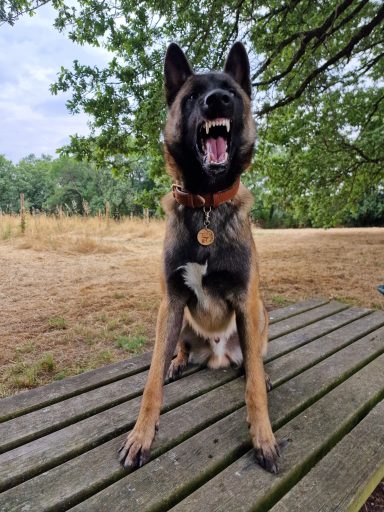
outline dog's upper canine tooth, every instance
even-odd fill
[[[220,118],[218,119],[205,121],[203,125],[203,130],[204,128],[207,135],[208,135],[211,128],[217,126],[221,126],[226,127],[226,131],[230,133],[230,120],[225,118]]]

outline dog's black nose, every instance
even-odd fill
[[[223,116],[228,115],[231,113],[233,106],[233,97],[228,91],[221,89],[215,89],[207,94],[204,101],[204,110],[211,115],[219,115]]]

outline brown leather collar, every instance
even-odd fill
[[[174,184],[172,186],[172,190],[174,198],[180,204],[192,208],[198,208],[206,206],[215,208],[221,204],[233,198],[237,194],[240,184],[240,178],[238,178],[232,186],[222,191],[206,194],[193,194],[182,189],[180,185]]]

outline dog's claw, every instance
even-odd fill
[[[174,381],[181,377],[187,365],[186,363],[175,360],[178,358],[176,358],[171,361],[171,363],[167,373],[167,379],[170,381]]]
[[[258,463],[266,470],[274,474],[277,474],[279,470],[279,466],[278,462],[282,452],[286,446],[292,440],[289,438],[285,438],[280,440],[270,447],[264,448],[255,448],[255,456]]]
[[[149,461],[150,457],[150,451],[148,450],[141,450],[139,456],[139,467],[141,467],[147,463]]]
[[[274,446],[266,448],[255,448],[255,454],[257,462],[266,470],[271,473],[277,474],[279,469],[278,462],[280,455],[279,447],[276,443]]]
[[[140,433],[134,430],[128,434],[127,439],[119,449],[118,451],[119,455],[118,458],[120,463],[127,469],[135,469],[142,466],[148,462],[150,458],[150,449],[155,433],[155,427],[153,433],[149,432]]]
[[[276,474],[278,473],[278,466],[277,461],[278,457],[277,453],[276,455],[272,457],[270,456],[266,456],[261,449],[256,449],[255,452],[256,459],[259,464],[267,471],[271,473]]]

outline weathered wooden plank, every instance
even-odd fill
[[[382,370],[384,355],[375,360],[334,389],[277,431],[277,438],[290,440],[283,449],[279,474],[272,475],[264,471],[254,463],[254,455],[252,449],[173,508],[172,512],[189,512],[205,510],[213,511],[232,510],[239,512],[254,510],[267,510],[283,495],[346,433],[384,396],[384,374]],[[292,500],[289,512],[296,510],[311,512],[310,508],[301,506]],[[351,467],[359,474],[361,465]],[[324,507],[321,511],[335,510]]]
[[[141,394],[147,378],[148,370],[88,392],[59,402],[7,421],[0,424],[0,453],[56,430],[103,410]]]
[[[194,489],[233,461],[250,446],[248,429],[245,422],[246,410],[242,408],[221,420],[157,458],[137,471],[116,482],[73,508],[73,512],[88,511],[101,511],[107,509],[111,512],[130,510],[135,511],[163,510],[180,500]],[[270,414],[272,422],[275,427],[288,419],[319,396],[319,389],[328,390],[339,382],[339,376],[350,374],[352,360],[359,365],[361,361],[355,359],[352,350],[342,358],[339,354],[348,352],[349,347],[331,357],[334,363],[328,365],[328,372],[323,372],[322,363],[300,375],[270,393]],[[247,498],[246,494],[240,487],[240,482],[236,478],[232,480],[231,494],[235,499],[233,507],[215,510],[240,510],[236,496]],[[317,423],[317,431],[322,438],[330,423],[328,419],[319,425],[322,414],[316,414],[316,420],[311,425],[312,431]],[[382,371],[383,359],[376,367],[375,375],[380,381],[380,389],[374,387],[376,402],[384,386]],[[333,425],[338,428],[345,418],[338,416],[342,410],[340,403],[346,402],[344,393],[341,401],[334,410],[337,420]],[[213,493],[208,492],[204,504],[200,503],[200,510],[214,510],[208,502]],[[274,476],[257,467],[258,472],[266,475],[270,484]],[[356,404],[353,403],[351,415],[356,416]],[[297,425],[306,425],[303,415]],[[255,487],[259,484],[257,478],[252,478],[252,482]],[[221,493],[228,492],[228,488],[221,486]],[[363,408],[368,400],[364,393]],[[296,389],[296,394],[290,395],[292,388]],[[371,385],[377,386],[375,378]],[[360,380],[358,391],[362,388]],[[329,405],[335,403],[332,398]],[[362,356],[360,348],[357,352]],[[326,407],[321,412],[326,413]],[[256,467],[253,461],[251,467]],[[287,399],[285,403],[282,397]],[[332,429],[330,436],[334,434]]]
[[[145,371],[88,391],[86,395],[82,394],[72,397],[12,419],[0,424],[0,453],[54,431],[105,409],[123,402],[141,393],[146,381],[147,371]],[[275,337],[286,331],[303,324],[314,321],[314,319],[322,318],[321,322],[327,325],[321,332],[330,330],[338,325],[347,322],[351,317],[367,314],[368,310],[361,310],[357,309],[340,317],[336,314],[326,318],[323,317],[346,306],[336,302],[332,302],[323,306],[298,315],[294,318],[290,318],[277,323],[271,327],[271,335]],[[306,339],[313,338],[318,322],[313,324]],[[304,343],[301,336],[305,337],[305,333],[298,335],[300,343]],[[278,347],[272,347],[272,352],[277,353]],[[288,339],[283,347],[287,351]],[[294,340],[297,344],[297,336]],[[294,346],[292,340],[290,345]]]
[[[60,463],[85,451],[126,431],[135,423],[140,406],[141,396],[78,422],[0,455],[0,484],[2,490],[9,478],[15,479],[27,478],[28,475],[37,473]],[[215,372],[207,370],[200,371],[184,378],[182,387],[179,381],[168,384],[164,389],[164,400],[163,411],[167,411],[212,389],[232,380],[239,375],[239,371],[230,369]]]
[[[151,353],[146,353],[139,356],[94,370],[45,385],[32,390],[22,392],[15,396],[4,398],[0,400],[0,421],[4,421],[31,411],[37,408],[41,408],[58,401],[84,392],[145,370],[149,367],[151,357]]]
[[[110,383],[148,369],[151,357],[151,351],[139,356],[78,375],[67,378],[61,381],[57,381],[35,389],[20,393],[14,396],[0,399],[0,422],[8,420],[21,415],[71,397]],[[290,317],[304,312],[322,305],[329,301],[318,299],[309,299],[309,300],[283,308],[275,310],[270,313],[271,323],[275,323]]]
[[[126,472],[118,462],[117,451],[126,436],[125,432],[116,438],[36,477],[0,495],[0,509],[4,512],[7,508],[29,506],[31,510],[56,510],[61,507],[63,503],[67,505],[79,501],[97,487],[102,487],[126,475]],[[152,447],[152,457],[157,456],[213,422],[242,406],[244,401],[244,385],[242,379],[236,379],[162,415],[161,422],[161,428]],[[14,484],[7,474],[0,479],[5,485]]]
[[[88,392],[59,402],[41,409],[36,410],[19,417],[14,418],[0,424],[0,454],[8,450],[71,424],[85,418],[141,395],[148,375],[147,370]],[[198,370],[198,366],[192,366],[185,371],[184,377]]]
[[[336,301],[332,301],[324,305],[313,309],[278,322],[272,325],[269,330],[269,342],[283,335],[294,331],[304,326],[314,323],[338,312],[348,308],[348,306]]]
[[[293,304],[292,305],[270,311],[269,316],[270,324],[272,324],[304,312],[315,308],[325,304],[330,301],[326,299],[319,299],[313,298],[302,302]]]
[[[57,457],[64,458],[67,445],[72,448],[71,438],[67,431],[69,427],[58,433],[60,438],[65,434],[66,444],[58,442],[59,437],[54,434],[40,440],[34,441],[16,449],[10,451],[0,456],[0,480],[4,488],[8,485],[13,485],[46,469],[48,464],[54,465]],[[297,374],[304,367],[315,363],[325,355],[322,346],[322,340],[318,340],[313,344],[318,350],[318,355],[315,350],[306,356],[293,358],[290,367],[286,366],[283,372],[276,373],[267,363],[266,369],[269,373],[274,384],[287,379],[290,374]],[[88,461],[83,465],[78,457],[80,474],[86,471],[90,478],[95,471],[95,480],[92,485],[96,485],[96,481],[105,469],[104,479],[110,478],[109,468],[103,466],[105,455],[102,456],[95,456],[96,462],[90,468]],[[89,425],[83,425],[82,432],[85,436],[84,442],[90,442],[95,431],[100,432],[100,427],[93,426],[93,422]],[[220,403],[223,415],[228,414],[232,409],[232,401]],[[359,330],[361,336],[365,330],[355,328],[353,332]],[[121,419],[116,418],[116,426],[120,425]],[[331,345],[329,349],[330,353],[334,352],[335,348]],[[348,341],[348,337],[343,337],[343,343]],[[365,337],[365,343],[369,342],[370,337]],[[239,391],[241,400],[244,392]],[[350,334],[350,342],[355,337]],[[23,465],[18,462],[23,459]],[[101,470],[96,466],[102,465]],[[188,385],[182,382],[181,386]],[[371,337],[375,337],[372,332]]]
[[[305,326],[278,338],[268,345],[268,350],[264,361],[270,361],[282,356],[295,349],[301,346],[341,327],[369,314],[371,310],[359,308],[350,308],[320,320],[313,324]],[[384,313],[379,313],[382,324],[376,315],[372,324],[379,325],[384,324]]]
[[[287,495],[271,509],[271,512],[290,512],[295,509],[310,512],[330,511],[335,512],[353,511],[357,512],[384,476],[384,401],[382,401],[309,472]]]
[[[302,345],[281,357],[272,360],[266,366],[269,375],[276,376],[275,383],[279,384],[292,377],[297,366],[297,360],[302,362],[300,370],[302,371],[362,337],[370,333],[375,336],[374,331],[384,325],[384,312],[376,312],[369,315],[365,316],[331,332],[309,343]],[[339,314],[343,316],[348,310]]]

